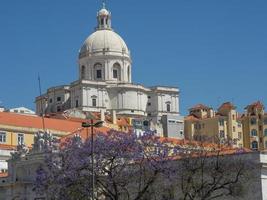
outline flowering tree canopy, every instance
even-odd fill
[[[242,189],[236,186],[241,184],[245,177],[247,165],[242,161],[238,159],[226,159],[221,155],[219,150],[205,150],[199,146],[194,145],[185,147],[177,144],[170,145],[170,143],[155,136],[151,133],[144,134],[142,137],[138,137],[134,134],[114,131],[112,130],[106,133],[97,133],[94,137],[93,142],[94,146],[92,155],[92,140],[83,141],[77,135],[67,140],[58,151],[47,153],[46,163],[38,169],[35,186],[36,191],[40,194],[45,194],[49,199],[80,200],[92,199],[92,195],[97,199],[124,200],[147,200],[152,199],[156,200],[201,199],[213,199],[217,197],[234,195]],[[92,180],[94,181],[95,191],[92,193]]]

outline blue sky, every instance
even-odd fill
[[[158,85],[168,85],[180,87],[181,93],[181,114],[186,114],[189,107],[198,103],[203,103],[216,108],[221,103],[228,101],[233,101],[241,112],[247,104],[260,99],[267,107],[267,0],[234,0],[230,1],[216,0],[168,0],[164,1],[140,0],[108,0],[107,7],[111,10],[113,17],[113,28],[123,37],[131,51],[133,62],[133,81],[147,86]],[[0,5],[0,67],[1,71],[0,88],[0,105],[7,107],[24,106],[35,109],[34,98],[39,94],[37,76],[41,74],[43,91],[49,87],[69,83],[77,79],[78,70],[77,61],[78,51],[86,37],[91,33],[96,25],[96,13],[101,6],[101,1],[94,0],[1,0]]]

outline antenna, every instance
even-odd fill
[[[39,92],[41,99],[41,111],[42,123],[44,133],[45,131],[45,122],[44,115],[43,102],[43,98],[41,97],[42,93],[41,88],[41,81],[40,76],[38,73],[38,78],[39,88]]]

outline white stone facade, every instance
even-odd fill
[[[98,12],[97,17],[98,25],[95,31],[85,41],[80,50],[78,63],[79,65],[79,77],[77,81],[73,82],[69,85],[49,88],[46,93],[36,98],[36,112],[39,114],[43,113],[47,114],[51,113],[62,112],[69,109],[77,108],[83,111],[98,112],[102,110],[109,112],[115,110],[117,114],[130,116],[145,116],[155,123],[159,123],[161,116],[167,114],[179,115],[179,89],[175,87],[168,87],[158,86],[149,88],[144,86],[132,83],[132,62],[130,52],[125,42],[111,27],[111,13],[104,8]]]

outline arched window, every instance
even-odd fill
[[[98,63],[94,65],[94,70],[95,80],[102,80],[103,78],[104,77],[102,64]]]
[[[121,80],[121,67],[119,63],[115,63],[113,66],[113,79]]]
[[[251,144],[251,148],[254,150],[257,150],[258,148],[258,142],[257,141],[253,141]]]
[[[267,138],[267,129],[265,129],[264,132],[264,136],[266,136]]]
[[[167,112],[170,112],[171,110],[171,106],[170,102],[167,102],[166,105]]]
[[[81,79],[85,79],[85,66],[82,66],[81,69]]]
[[[257,130],[256,129],[252,129],[251,134],[251,136],[257,136]]]

